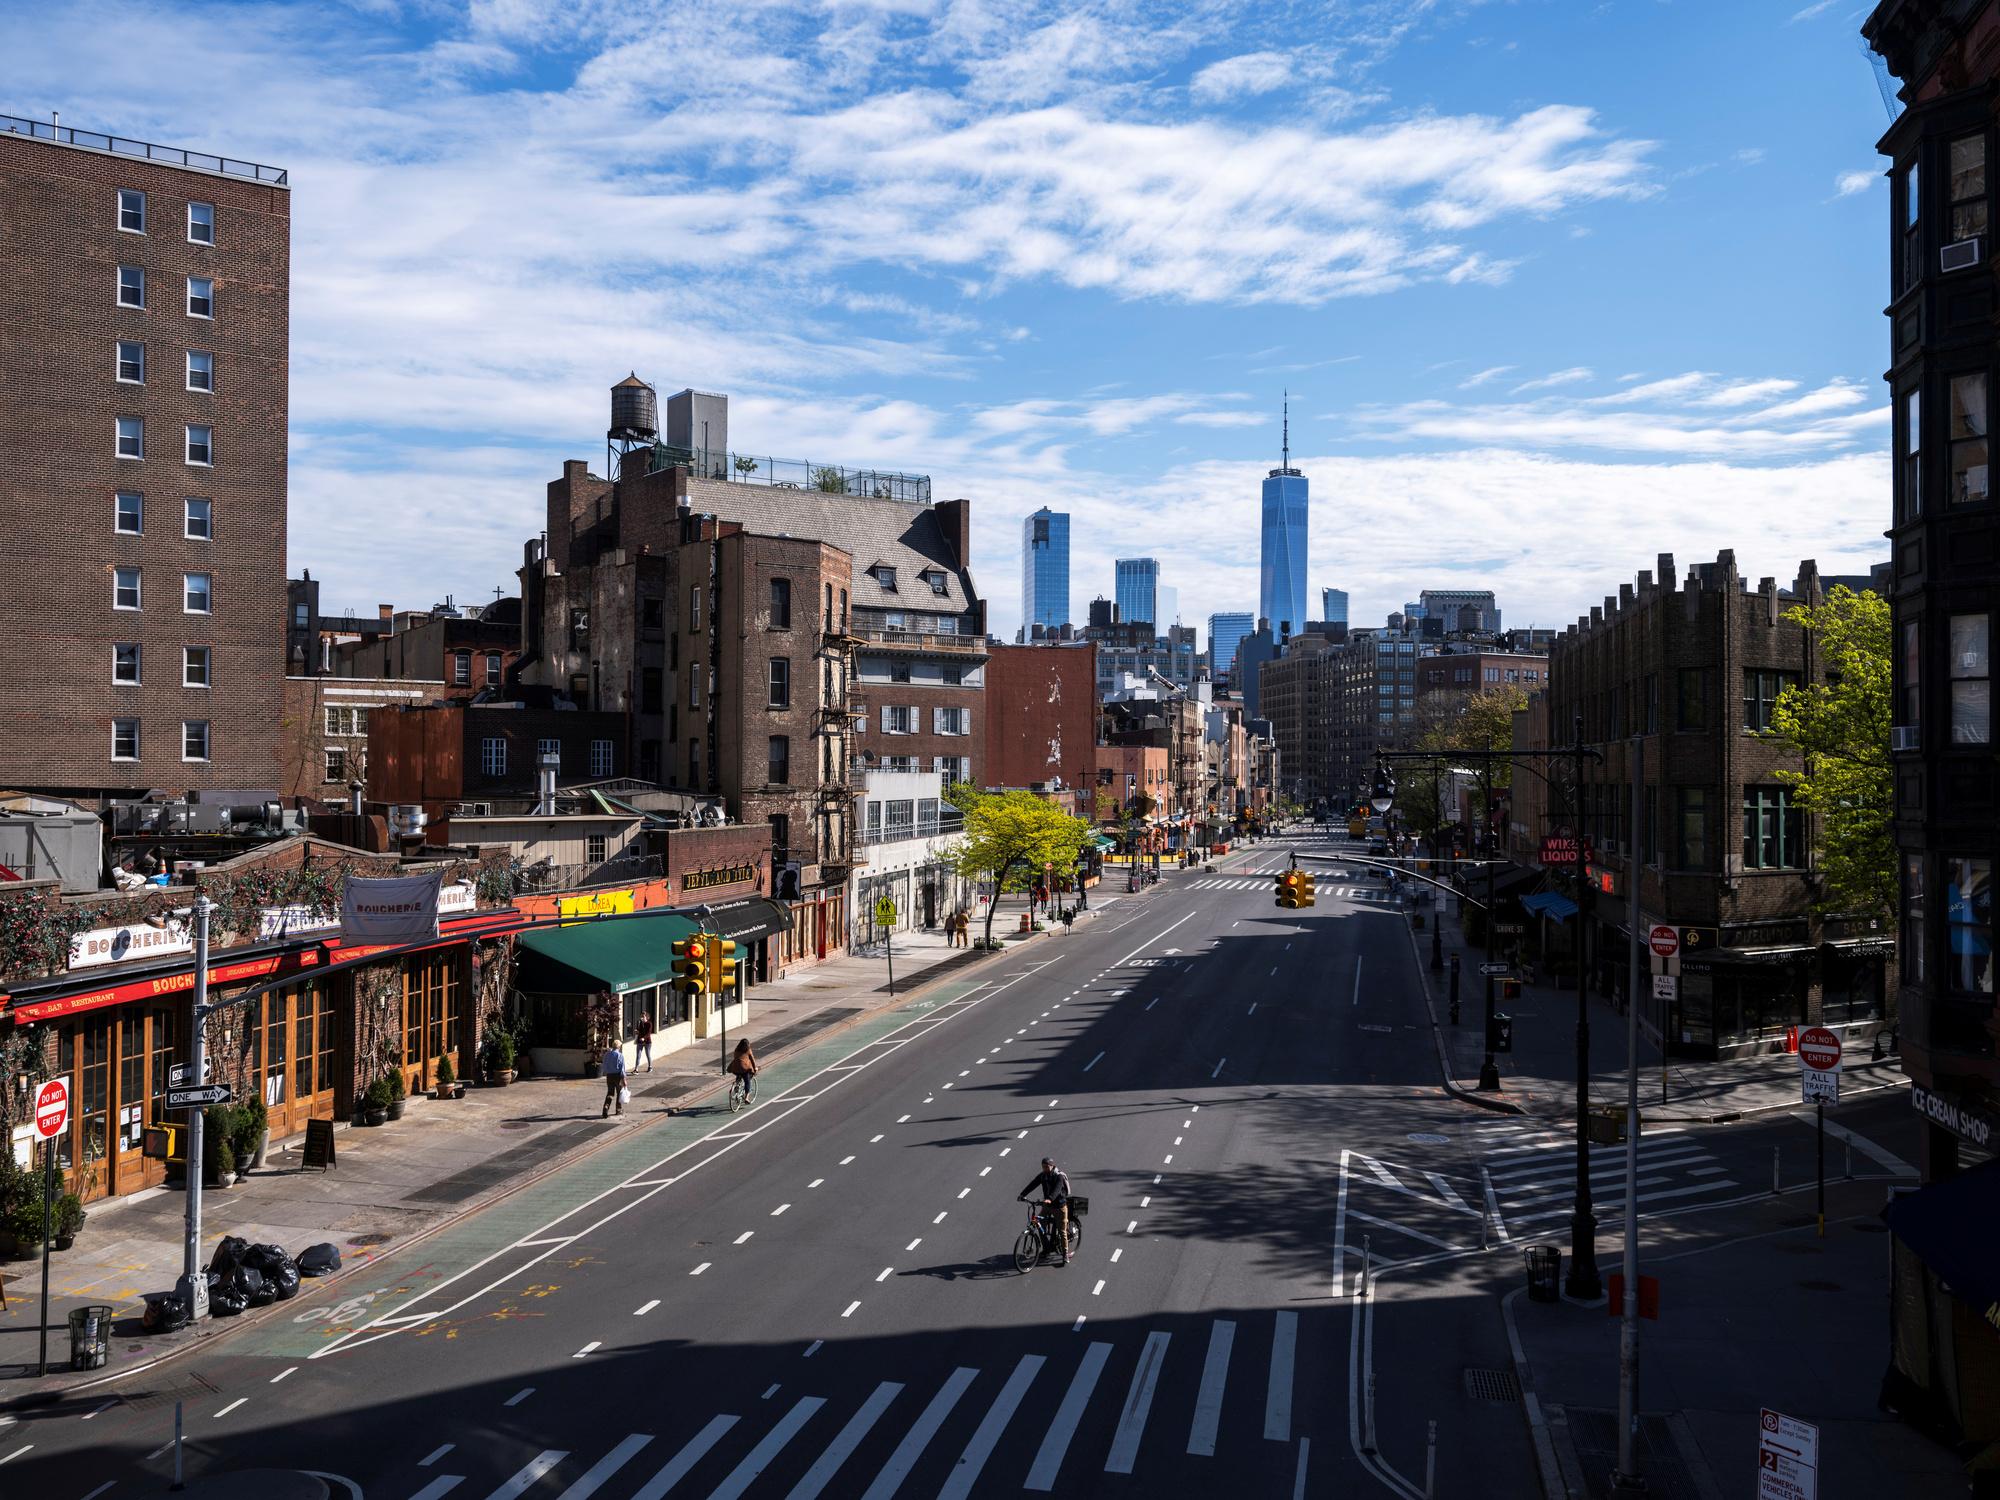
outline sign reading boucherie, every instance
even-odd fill
[[[341,928],[343,942],[410,942],[437,938],[442,871],[419,875],[383,878],[349,877],[344,883]]]
[[[187,923],[174,922],[165,927],[156,928],[143,924],[91,929],[71,938],[68,968],[73,970],[100,966],[156,956],[191,953],[193,949],[192,931]]]

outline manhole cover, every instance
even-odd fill
[[[1517,1376],[1511,1371],[1491,1368],[1465,1367],[1463,1374],[1464,1388],[1469,1398],[1499,1402],[1512,1402],[1519,1400],[1520,1392]]]
[[[369,1233],[349,1238],[346,1242],[348,1246],[355,1248],[366,1248],[376,1246],[390,1242],[393,1236],[387,1233]]]
[[[1444,1134],[1427,1132],[1414,1132],[1407,1135],[1407,1140],[1413,1143],[1431,1145],[1449,1144],[1450,1137]]]
[[[512,1120],[499,1122],[498,1129],[505,1131],[520,1131],[529,1129],[533,1122],[525,1120]]]

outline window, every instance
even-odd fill
[[[789,629],[791,625],[791,581],[785,578],[772,578],[770,582],[770,627],[776,629]]]
[[[1922,514],[1921,451],[1921,392],[1914,389],[1905,393],[1900,421],[1903,457],[1901,467],[1902,489],[1900,497],[1900,520],[1910,520]]]
[[[560,770],[560,741],[555,738],[537,738],[537,764],[551,763]]]
[[[122,492],[115,495],[115,515],[114,526],[116,533],[124,535],[143,535],[144,499],[140,493]]]
[[[1702,871],[1710,868],[1707,830],[1708,808],[1707,788],[1681,787],[1676,789],[1675,869]]]
[[[183,686],[193,688],[207,688],[211,686],[211,648],[207,646],[184,646],[183,651]]]
[[[486,687],[497,687],[501,685],[503,677],[503,658],[501,653],[489,652],[485,654],[484,671],[484,678]]]
[[[871,799],[866,803],[865,818],[865,837],[872,842],[880,839],[882,831],[882,801]]]
[[[1949,387],[1949,453],[1951,469],[1949,503],[1953,505],[1985,503],[1990,497],[1987,438],[1988,432],[1988,381],[1984,372],[1952,377]]]
[[[213,461],[212,442],[212,427],[191,424],[186,427],[186,463],[196,466],[212,466]]]
[[[215,210],[212,204],[191,202],[188,206],[188,217],[187,240],[192,243],[213,245],[215,241]]]
[[[1747,732],[1769,731],[1772,724],[1772,711],[1778,697],[1785,688],[1798,686],[1799,674],[1791,672],[1752,669],[1744,672],[1743,729]]]
[[[688,670],[689,690],[689,709],[698,711],[701,706],[701,665],[697,663],[690,665]]]
[[[1644,733],[1649,735],[1658,734],[1658,677],[1649,673],[1643,680],[1643,711]],[[1516,673],[1509,671],[1509,681],[1517,680]]]
[[[781,785],[789,782],[789,736],[770,736],[768,744],[768,770],[767,781],[771,784]]]
[[[663,600],[655,595],[641,598],[640,605],[640,621],[642,629],[651,632],[663,632]]]
[[[1911,620],[1902,625],[1901,658],[1901,679],[1898,702],[1900,724],[1905,727],[1915,727],[1921,723],[1921,700],[1920,645],[1919,622]]]
[[[701,589],[699,585],[693,585],[689,589],[690,611],[690,632],[697,633],[701,632],[703,617],[702,612]]]
[[[688,744],[687,767],[687,783],[690,788],[700,785],[699,764],[699,742],[691,740]]]
[[[141,570],[136,567],[121,567],[114,569],[114,608],[124,610],[137,610],[141,608]]]
[[[325,734],[331,737],[341,737],[365,735],[367,724],[367,708],[330,707],[324,708]]]
[[[614,741],[605,737],[591,740],[589,760],[590,776],[600,779],[611,777],[614,773]]]
[[[1950,242],[1957,242],[1983,235],[1987,230],[1986,148],[1984,135],[1974,135],[1951,141],[1949,149]]]
[[[588,863],[601,864],[608,858],[608,836],[600,833],[586,835],[586,856]]]
[[[187,539],[212,540],[212,500],[201,497],[189,497],[185,500],[184,535]]]
[[[116,342],[116,379],[123,383],[143,384],[145,380],[145,347],[142,342],[121,340]]]
[[[664,675],[660,668],[648,667],[640,671],[640,712],[649,715],[657,715],[663,712],[664,694]]]
[[[207,351],[189,350],[186,355],[186,388],[191,391],[214,393],[214,355]]]
[[[115,421],[115,441],[116,455],[119,459],[144,460],[144,420],[139,417],[117,417]]]
[[[769,669],[769,707],[782,709],[790,707],[791,691],[790,659],[779,657],[770,658]]]
[[[1792,804],[1789,791],[1781,787],[1746,786],[1744,790],[1743,823],[1743,864],[1746,869],[1778,869],[1801,868],[1804,864],[1803,819],[1799,809]]]
[[[341,783],[347,779],[346,752],[344,748],[328,747],[323,750],[323,783]]]
[[[141,234],[146,233],[146,193],[137,190],[121,189],[117,193],[118,215],[118,229],[122,232]]]
[[[484,737],[481,743],[481,772],[488,777],[499,777],[507,774],[507,740],[503,737]]]
[[[1948,935],[1947,984],[1955,991],[1990,995],[1995,991],[1992,955],[1992,860],[1987,857],[1947,858],[1944,862]]]
[[[927,570],[920,575],[925,582],[929,584],[934,594],[943,597],[948,597],[948,577],[942,570]]]
[[[910,837],[914,826],[914,805],[911,799],[893,799],[886,803],[884,830],[885,839],[893,841]]]
[[[1990,741],[1991,700],[1990,695],[1990,618],[1989,614],[1954,614],[1950,618],[1951,743],[1987,745]]]
[[[943,735],[964,735],[969,733],[969,709],[962,707],[947,708],[939,707],[934,710],[934,732]]]
[[[893,683],[909,683],[912,679],[911,665],[906,661],[892,661],[888,663],[889,681]]]
[[[116,300],[119,306],[140,309],[146,308],[145,273],[142,267],[122,265],[117,269]]]
[[[850,622],[849,599],[847,590],[843,588],[839,592],[840,621],[842,630],[846,630]]]
[[[184,574],[184,612],[189,613],[207,614],[212,612],[212,575],[201,573]]]
[[[909,734],[914,732],[914,711],[910,706],[894,705],[883,705],[882,710],[882,729],[885,734]]]
[[[964,684],[964,668],[957,664],[947,664],[940,667],[941,680],[942,684],[948,686],[959,686]]]
[[[208,721],[191,720],[182,722],[182,760],[187,761],[206,761],[210,759],[210,726]]]
[[[112,721],[112,743],[111,758],[116,761],[137,761],[140,757],[140,721],[135,718],[117,718]]]
[[[141,668],[142,654],[141,645],[134,643],[114,644],[114,683],[124,685],[138,685],[141,681]]]
[[[187,281],[187,315],[210,320],[213,316],[213,283],[211,278],[189,277]]]
[[[455,685],[471,685],[471,652],[459,651],[453,655],[453,681]]]
[[[1901,979],[1906,983],[1921,985],[1925,978],[1927,957],[1924,888],[1924,857],[1919,854],[1905,854],[1903,858],[1901,948]]]
[[[893,566],[885,565],[878,565],[871,570],[881,589],[887,592],[897,592],[897,571]]]
[[[293,623],[296,628],[303,629],[307,627],[309,620],[309,606],[302,602],[293,605]]]

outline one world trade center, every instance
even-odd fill
[[[1281,467],[1271,470],[1262,487],[1261,548],[1259,615],[1268,622],[1275,640],[1300,633],[1308,619],[1306,599],[1308,499],[1308,479],[1289,463],[1288,397],[1286,401]]]

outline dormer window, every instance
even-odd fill
[[[934,594],[942,597],[948,595],[948,577],[942,570],[928,569],[919,574],[920,578],[929,585]]]
[[[897,592],[897,571],[894,566],[878,564],[871,570],[880,588],[888,592]]]

